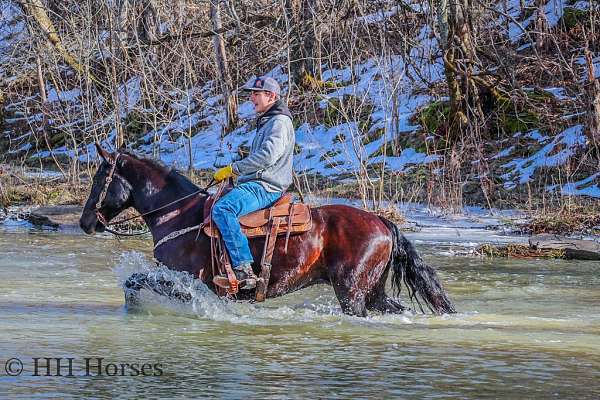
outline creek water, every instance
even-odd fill
[[[200,286],[195,288],[193,305],[181,305],[144,293],[140,310],[125,310],[121,284],[132,272],[151,268],[150,244],[146,241],[119,241],[106,237],[88,237],[78,234],[37,231],[26,228],[0,229],[0,398],[216,397],[221,398],[391,398],[600,398],[600,263],[551,260],[491,259],[449,256],[448,242],[422,239],[418,234],[411,234],[425,260],[436,267],[459,312],[454,315],[437,316],[413,314],[381,315],[359,318],[343,315],[331,288],[322,284],[261,304],[239,304],[221,301]],[[43,358],[61,358],[61,369],[57,369],[56,361]]]

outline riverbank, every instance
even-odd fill
[[[373,201],[364,197],[354,198],[361,191],[348,189],[353,183],[347,182],[337,185],[324,185],[322,180],[314,189],[294,194],[297,199],[314,205],[329,204],[348,204],[380,214],[394,221],[410,237],[416,232],[420,238],[427,237],[432,240],[442,239],[455,244],[456,248],[448,251],[453,254],[516,255],[543,256],[540,252],[526,250],[528,239],[533,235],[551,233],[574,239],[591,239],[600,232],[600,214],[592,204],[568,203],[559,207],[531,210],[507,209],[503,210],[478,206],[464,206],[459,210],[414,202],[390,201]],[[0,193],[3,207],[0,212],[0,222],[5,226],[19,226],[75,233],[82,233],[79,227],[79,218],[88,195],[90,182],[89,175],[81,173],[74,179],[68,179],[60,173],[51,171],[39,172],[34,169],[3,166],[0,176]],[[120,231],[129,233],[146,231],[141,217],[115,227]],[[210,174],[206,171],[191,173],[191,179],[200,186],[205,186],[209,180]],[[134,210],[128,209],[116,221],[137,215]],[[554,256],[563,251],[547,253]],[[518,243],[517,247],[505,247]]]
[[[448,214],[439,209],[428,207],[421,204],[410,203],[400,205],[397,211],[403,218],[399,225],[406,236],[417,243],[442,243],[448,255],[531,258],[559,258],[596,260],[600,258],[600,245],[594,236],[580,232],[566,236],[549,236],[552,240],[550,244],[540,246],[540,241],[545,235],[534,236],[528,235],[523,227],[532,226],[532,220],[526,213],[514,210],[489,210],[478,207],[467,207],[462,214]],[[79,227],[79,220],[83,207],[78,205],[60,205],[56,206],[15,206],[7,208],[0,216],[0,225],[8,229],[26,229],[49,230],[74,234],[83,234]],[[311,204],[347,204],[360,207],[360,200],[333,198],[324,199],[309,197]],[[129,233],[142,232],[146,229],[141,218],[116,226],[119,231]],[[134,216],[135,212],[129,208],[119,219]],[[149,234],[141,238],[151,239]]]

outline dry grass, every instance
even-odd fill
[[[396,206],[390,205],[387,207],[378,209],[374,211],[377,215],[385,218],[393,222],[398,225],[404,224],[406,221],[405,217]]]
[[[30,178],[21,170],[5,167],[0,170],[0,206],[5,207],[16,205],[33,205],[40,206],[63,205],[72,205],[83,204],[87,196],[89,189],[88,185],[83,183],[76,184],[72,182],[69,182],[62,178]]]
[[[530,234],[540,234],[544,233],[561,234],[570,234],[578,232],[590,232],[600,229],[600,214],[596,210],[588,208],[578,207],[576,208],[559,210],[558,212],[546,212],[534,215],[529,222],[520,228],[523,233]]]
[[[16,205],[34,205],[38,206],[67,205],[82,204],[85,200],[87,194],[85,186],[76,187],[72,184],[62,183],[58,184],[54,183],[45,185],[41,184],[2,185],[3,189],[0,196],[0,205],[6,207]]]
[[[475,253],[479,255],[491,257],[531,258],[554,258],[563,259],[567,257],[564,249],[532,249],[529,245],[519,244],[510,244],[506,246],[496,246],[488,244],[480,245],[475,249]]]

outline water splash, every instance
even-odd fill
[[[236,312],[230,307],[230,303],[218,297],[203,283],[186,272],[174,271],[161,264],[155,263],[147,259],[144,254],[134,251],[129,251],[122,254],[118,263],[113,269],[121,286],[135,273],[147,273],[149,282],[169,281],[173,283],[172,290],[189,295],[191,301],[187,304],[171,299],[148,290],[140,290],[140,304],[144,310],[163,311],[197,315],[197,316],[220,321],[230,319],[236,316]]]
[[[337,324],[341,323],[360,324],[412,324],[417,316],[410,313],[399,315],[374,315],[366,318],[344,315],[334,293],[319,295],[315,298],[305,299],[296,304],[273,305],[274,300],[264,303],[237,302],[218,297],[203,283],[188,273],[173,270],[149,260],[144,254],[136,251],[129,251],[122,254],[118,263],[113,270],[121,287],[134,273],[147,273],[151,282],[169,281],[173,283],[172,290],[189,295],[191,301],[187,304],[147,290],[141,290],[139,300],[141,310],[154,313],[172,313],[237,324],[262,325],[293,325],[307,323],[328,323]]]

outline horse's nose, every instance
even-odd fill
[[[95,232],[95,228],[97,221],[95,214],[90,212],[86,210],[85,209],[81,216],[79,222],[80,228],[87,234],[94,234]]]

